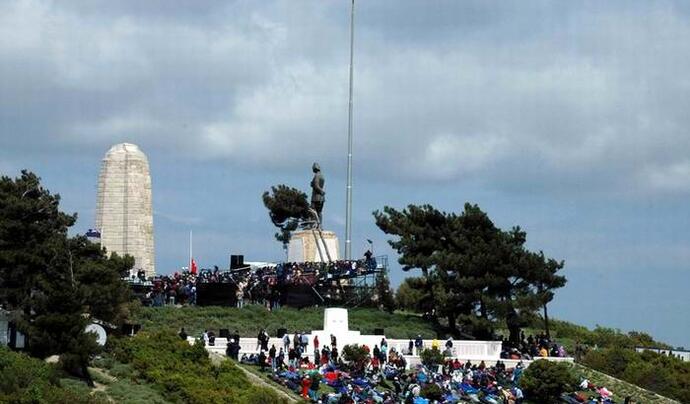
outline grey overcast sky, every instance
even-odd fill
[[[388,205],[401,208],[410,203],[430,203],[446,211],[459,211],[466,201],[477,203],[503,228],[520,224],[528,233],[529,247],[566,262],[567,286],[559,291],[551,307],[554,316],[590,326],[597,324],[646,331],[669,343],[690,347],[690,232],[690,135],[690,6],[688,2],[646,1],[376,1],[358,1],[355,38],[354,193],[353,252],[364,252],[367,237],[374,240],[375,253],[389,254],[394,285],[404,279],[384,236],[373,224],[371,212]],[[152,171],[157,272],[168,274],[186,263],[189,229],[195,234],[195,256],[201,266],[228,265],[229,253],[242,253],[250,260],[280,260],[282,252],[259,196],[273,184],[283,183],[309,190],[311,162],[320,161],[326,177],[325,225],[344,238],[349,20],[349,1],[145,1],[77,0],[71,1],[7,0],[0,2],[0,172],[15,177],[23,167],[39,173],[48,188],[62,195],[64,210],[79,213],[76,233],[93,226],[98,172],[103,155],[112,144],[126,141],[138,144],[148,155]]]

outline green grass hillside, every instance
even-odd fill
[[[255,336],[263,327],[271,335],[275,335],[278,328],[287,328],[288,332],[317,330],[323,328],[323,308],[312,308],[302,309],[284,308],[271,312],[259,305],[249,305],[242,309],[222,307],[160,307],[156,308],[142,307],[133,310],[133,321],[142,324],[142,330],[151,332],[172,330],[176,332],[183,326],[189,335],[198,336],[206,329],[219,333],[219,329],[226,328],[232,331],[237,329],[242,336]],[[349,309],[349,329],[360,331],[364,334],[372,334],[376,328],[384,328],[387,338],[409,338],[420,334],[425,338],[433,338],[437,335],[434,327],[417,315],[396,313],[391,314],[374,309]]]
[[[0,346],[0,403],[56,403],[93,404],[108,403],[105,396],[98,394],[92,394],[89,388],[81,381],[67,377],[58,367],[22,353],[13,352]]]
[[[640,366],[641,355],[631,350],[636,346],[668,346],[646,334],[637,332],[625,333],[619,330],[598,326],[592,329],[564,321],[551,320],[551,334],[572,353],[575,340],[590,347],[592,353],[584,357],[579,367],[594,383],[609,385],[621,392],[628,392],[637,397],[644,397],[644,402],[673,402],[636,386],[654,391],[664,396],[686,400],[690,388],[690,364],[673,362],[671,366],[660,360],[655,362],[665,370],[643,369],[649,377],[634,371]],[[158,308],[136,307],[132,310],[134,321],[142,325],[142,330],[149,332],[176,332],[184,326],[189,335],[199,335],[206,329],[217,332],[222,328],[237,330],[243,336],[255,336],[263,327],[273,336],[279,328],[287,328],[289,332],[319,329],[323,327],[323,308],[294,309],[286,308],[270,312],[263,307],[250,305],[242,309],[219,307],[162,307]],[[384,328],[387,337],[405,339],[420,334],[425,338],[436,338],[437,330],[431,323],[414,314],[398,312],[391,314],[374,309],[349,309],[349,323],[351,329],[360,331],[364,334],[370,334],[377,328]],[[525,334],[541,332],[541,324],[538,320],[525,330]],[[612,370],[608,363],[624,362],[615,358],[627,357],[623,367]],[[616,355],[616,350],[624,349],[627,355]],[[627,364],[635,365],[626,372]],[[603,371],[618,379],[610,379]],[[660,374],[664,377],[651,377]],[[601,360],[603,354],[607,359]]]

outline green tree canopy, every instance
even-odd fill
[[[276,239],[282,243],[286,249],[290,239],[290,234],[297,229],[300,221],[309,219],[310,215],[309,211],[310,207],[306,194],[298,189],[283,184],[271,187],[271,192],[266,191],[262,196],[263,203],[269,212],[269,216],[273,224],[281,230],[275,234]]]
[[[59,210],[60,195],[53,195],[40,185],[40,179],[33,173],[23,171],[20,177],[15,179],[4,176],[0,179],[0,304],[10,311],[20,331],[27,335],[29,351],[39,358],[59,353],[66,369],[88,378],[86,367],[89,357],[98,350],[94,336],[83,331],[92,318],[118,325],[123,320],[125,303],[129,300],[129,289],[122,279],[133,265],[132,257],[121,258],[115,254],[107,258],[105,251],[82,236],[68,237],[67,230],[76,221],[76,215],[67,215]]]
[[[416,267],[422,271],[422,278],[406,281],[404,295],[411,295],[409,288],[417,290],[421,305],[432,307],[437,316],[447,319],[449,328],[455,332],[458,321],[468,331],[480,338],[489,338],[497,321],[504,323],[509,328],[512,341],[518,340],[520,327],[524,326],[537,309],[545,305],[553,296],[553,290],[565,284],[565,277],[556,274],[563,267],[563,263],[545,257],[543,253],[535,253],[525,249],[526,233],[517,226],[506,232],[495,226],[486,213],[476,205],[466,204],[460,214],[442,212],[429,205],[411,205],[401,211],[388,207],[373,213],[377,224],[385,233],[396,237],[388,242],[400,255],[399,261],[406,272]]]

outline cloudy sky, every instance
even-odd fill
[[[374,240],[375,252],[397,258],[373,223],[372,210],[427,202],[447,211],[459,211],[466,200],[481,205],[501,228],[520,224],[528,233],[530,247],[565,262],[568,285],[557,294],[551,310],[554,316],[592,326],[596,324],[646,331],[672,344],[689,346],[690,226],[690,75],[690,7],[684,2],[359,1],[355,37],[354,194],[353,252],[364,252],[367,237]],[[15,176],[24,167],[37,172],[50,189],[63,195],[63,209],[79,214],[77,233],[93,226],[98,172],[103,155],[112,144],[126,141],[138,144],[149,156],[153,180],[157,270],[168,274],[186,263],[189,229],[195,232],[195,255],[201,266],[227,265],[230,253],[242,253],[250,260],[280,260],[282,252],[259,196],[273,184],[283,183],[309,190],[311,162],[320,161],[326,177],[325,226],[344,236],[348,69],[349,1],[335,1],[13,1],[0,1],[0,173]],[[396,263],[391,268],[395,285],[404,277]]]

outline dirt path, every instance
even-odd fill
[[[263,387],[269,388],[277,393],[281,397],[286,399],[290,403],[297,403],[302,401],[297,398],[289,394],[278,388],[262,378],[249,371],[245,369],[241,366],[236,366],[240,369],[245,373],[248,378],[253,384],[257,384]],[[218,354],[211,354],[210,356],[213,363],[218,364],[227,359],[223,356]]]
[[[94,394],[98,392],[102,392],[105,396],[108,401],[112,403],[116,402],[108,395],[107,390],[110,384],[118,380],[111,375],[104,369],[93,367],[89,367],[88,370],[93,376],[94,373],[99,375],[103,379],[107,380],[109,384],[104,384],[94,380],[94,385],[95,387],[91,390],[91,394]]]

